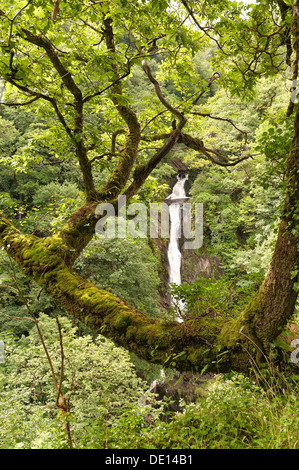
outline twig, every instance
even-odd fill
[[[149,79],[153,84],[154,85],[157,96],[162,104],[175,116],[182,122],[184,122],[185,118],[183,114],[177,109],[172,106],[166,99],[161,90],[160,86],[158,82],[153,76],[151,72],[150,68],[147,63],[143,58],[142,60],[142,66],[145,72]]]
[[[59,11],[59,6],[60,0],[55,0],[53,9],[51,17],[52,20],[55,20]]]
[[[27,101],[22,103],[12,102],[0,102],[0,106],[1,105],[12,107],[25,106],[30,104],[39,99],[41,98],[37,96],[36,96],[30,100]]]
[[[60,324],[58,316],[56,316],[56,321],[58,328],[59,335],[60,351],[61,352],[60,356],[61,360],[60,369],[60,377],[59,384],[57,390],[56,404],[58,405],[60,396],[61,394],[61,390],[63,378],[64,370],[64,356],[63,345],[61,328],[61,324]]]
[[[0,312],[0,314],[5,316],[9,318],[11,318],[23,320],[25,320],[23,319],[31,321],[35,322],[34,321],[32,318],[28,317],[20,317],[18,316],[5,314],[4,312]]]
[[[11,258],[9,254],[8,254],[10,265],[12,270],[12,274],[8,269],[8,271],[15,285],[17,290],[33,320],[37,329],[38,334],[47,358],[51,372],[53,382],[57,395],[55,405],[57,408],[61,409],[64,414],[68,413],[68,408],[65,400],[61,392],[61,389],[63,377],[63,373],[64,357],[62,341],[61,329],[59,321],[56,317],[56,319],[58,326],[60,345],[61,367],[59,385],[56,378],[53,364],[46,345],[44,339],[43,335],[39,326],[37,319],[26,298],[20,288],[18,283],[14,266]],[[65,422],[65,428],[68,436],[69,446],[71,449],[73,446],[69,423]]]
[[[247,143],[247,140],[248,132],[243,130],[238,127],[237,126],[231,119],[227,118],[223,118],[216,116],[214,116],[209,113],[202,113],[195,111],[194,111],[190,113],[190,114],[203,117],[207,117],[211,119],[218,120],[222,121],[227,122],[230,124],[237,130],[245,136],[245,143]]]

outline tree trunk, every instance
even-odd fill
[[[299,258],[298,253],[298,234],[299,168],[299,110],[297,110],[294,123],[294,133],[291,147],[286,166],[286,195],[284,207],[275,247],[269,271],[258,292],[237,320],[228,323],[223,329],[218,339],[219,344],[228,348],[241,349],[245,340],[247,349],[249,342],[257,351],[257,359],[262,353],[269,354],[271,342],[281,333],[281,329],[286,325],[294,311],[298,292],[295,291],[294,286],[298,279]],[[251,338],[246,341],[246,337]]]
[[[114,103],[128,128],[125,150],[119,163],[103,191],[95,193],[92,179],[86,179],[88,203],[73,214],[59,235],[43,239],[30,235],[23,235],[0,213],[0,242],[19,265],[24,274],[32,278],[68,313],[85,323],[96,332],[105,336],[150,362],[173,366],[182,371],[207,369],[215,372],[234,370],[246,372],[265,355],[269,356],[272,342],[279,334],[293,314],[297,297],[294,286],[298,279],[298,228],[295,222],[299,220],[298,208],[299,142],[299,116],[298,105],[291,106],[289,114],[296,108],[293,139],[286,165],[286,198],[277,240],[269,272],[259,290],[237,319],[199,318],[191,322],[182,323],[153,320],[141,312],[132,308],[110,293],[101,290],[72,271],[72,264],[78,255],[91,239],[94,233],[96,220],[95,209],[97,203],[110,201],[124,191],[135,161],[140,135],[140,127],[133,111],[119,103],[116,97],[122,91],[115,85]],[[170,150],[178,139],[185,124],[185,118],[179,114],[179,125],[168,137],[165,143],[146,165],[137,168],[130,185],[124,193],[129,200],[138,190],[152,170]],[[76,84],[65,71],[50,43],[39,35],[35,36],[23,29],[29,41],[45,49],[68,89],[76,99],[76,103],[82,103],[82,97]],[[299,14],[296,0],[293,11],[292,33],[294,38],[293,49],[295,53],[293,78],[297,78],[299,54]],[[109,18],[105,23],[105,35],[108,50],[114,51],[113,34]],[[201,140],[188,140],[185,135],[185,143],[192,146],[201,146]],[[84,174],[87,159],[85,153],[81,153],[81,165]],[[72,133],[62,118],[60,119],[72,138]],[[82,118],[75,128],[81,131]],[[158,89],[159,100],[165,101]],[[92,169],[87,164],[89,175]],[[150,76],[156,87],[156,81]]]
[[[3,216],[0,220],[0,235],[2,243],[8,252],[18,263],[25,274],[32,278],[70,314],[84,322],[97,333],[103,334],[140,357],[151,362],[174,366],[179,370],[200,370],[204,367],[211,371],[227,371],[232,370],[248,371],[252,365],[252,361],[259,362],[262,354],[269,354],[270,344],[278,335],[293,313],[297,295],[293,287],[299,276],[290,275],[298,268],[298,257],[296,224],[298,193],[299,111],[295,116],[294,136],[287,162],[286,182],[287,187],[285,204],[281,223],[270,269],[259,291],[237,319],[223,321],[223,319],[199,319],[191,323],[182,323],[153,320],[141,312],[130,307],[110,293],[101,290],[72,271],[70,262],[85,244],[88,240],[92,231],[92,225],[88,225],[85,233],[80,231],[87,223],[94,220],[93,205],[83,208],[75,213],[60,235],[42,239],[32,236],[25,236],[12,226]]]

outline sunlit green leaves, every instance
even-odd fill
[[[129,68],[138,63],[140,53],[146,54],[153,40],[157,40],[159,49],[163,55],[162,80],[166,82],[172,81],[177,92],[183,94],[185,88],[190,89],[195,80],[189,55],[202,46],[198,33],[183,21],[182,11],[173,9],[168,1],[146,2],[141,1],[125,2],[120,0],[97,2],[61,2],[59,12],[55,21],[51,21],[52,4],[36,0],[27,3],[16,1],[12,7],[5,1],[3,7],[5,13],[1,35],[3,59],[0,64],[0,74],[13,85],[6,87],[6,101],[27,102],[29,97],[39,96],[30,107],[44,117],[53,116],[58,111],[71,130],[76,117],[73,106],[74,97],[53,65],[44,48],[30,43],[23,29],[28,29],[32,34],[41,35],[51,41],[54,49],[66,72],[70,73],[85,98],[96,95],[89,104],[91,109],[93,103],[101,108],[101,113],[105,114],[105,99],[112,101],[115,97],[122,106],[133,105],[123,86],[122,94],[115,95],[111,87],[116,77],[113,67],[118,66],[120,75],[128,73]],[[103,37],[102,23],[105,15],[110,15],[113,20],[116,50],[114,55],[107,51]],[[96,127],[89,126],[87,119],[84,134],[87,146],[97,146],[100,154],[102,140],[99,129],[95,132]],[[64,147],[65,138],[59,126],[57,143]],[[117,121],[116,110],[109,107],[109,120]],[[56,104],[55,113],[49,98],[55,98]],[[155,93],[151,90],[151,102]],[[104,133],[111,130],[105,126]]]
[[[116,348],[113,343],[100,336],[94,339],[90,335],[78,336],[77,330],[65,316],[61,320],[65,366],[62,387],[62,392],[68,399],[71,404],[71,426],[74,442],[87,435],[89,425],[103,419],[110,426],[124,412],[134,406],[141,397],[145,400],[148,396],[145,383],[137,377],[128,353],[123,349]],[[51,374],[45,352],[34,327],[26,338],[7,344],[5,363],[0,365],[0,375],[1,387],[0,396],[1,410],[0,414],[2,426],[0,433],[0,447],[19,448],[61,448],[65,446],[65,436],[55,406],[56,391],[53,385]],[[59,378],[60,358],[60,348],[56,321],[40,312],[39,323],[55,372]],[[35,429],[33,433],[28,423]]]
[[[259,77],[272,75],[277,73],[285,68],[285,50],[282,46],[280,33],[275,32],[279,29],[273,18],[279,21],[279,14],[276,6],[271,2],[271,8],[267,1],[263,1],[256,4],[252,4],[248,9],[248,13],[244,15],[244,10],[231,6],[231,2],[227,2],[227,9],[224,14],[220,12],[217,24],[218,43],[220,47],[213,60],[221,74],[220,82],[229,86],[234,93],[248,96],[248,94],[257,81]],[[210,10],[207,16],[211,16]],[[226,55],[226,61],[222,60]]]

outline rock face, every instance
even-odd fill
[[[154,381],[150,389],[152,393],[155,393],[158,399],[169,398],[168,410],[174,412],[180,411],[180,400],[183,399],[188,404],[196,401],[197,398],[204,395],[206,386],[207,387],[216,375],[214,374],[195,374],[190,372],[175,376],[170,380],[166,380],[162,382]]]
[[[223,272],[221,268],[219,259],[215,256],[210,256],[203,240],[203,246],[199,249],[184,249],[184,241],[183,237],[178,240],[178,244],[181,252],[181,278],[182,282],[193,283],[201,277],[218,279],[222,276]],[[171,299],[167,291],[169,279],[169,265],[167,252],[168,252],[169,239],[161,238],[151,239],[152,248],[158,256],[160,264],[159,269],[159,275],[161,282],[159,296],[159,307],[164,311],[170,307],[171,303]],[[178,181],[178,177],[189,173],[186,167],[178,159],[174,159],[172,163],[175,172],[169,183],[172,189]],[[184,187],[186,196],[189,197],[190,183],[190,177],[185,179]],[[204,223],[204,232],[209,230]],[[191,179],[194,179],[194,174]]]
[[[182,250],[182,280],[188,283],[194,282],[201,277],[209,278],[213,277],[218,280],[223,274],[218,257],[214,256],[209,256],[204,247],[199,250]]]

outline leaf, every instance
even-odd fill
[[[181,375],[178,380],[177,380],[173,386],[174,387],[180,383],[183,379],[184,378],[184,374],[181,374]]]
[[[293,289],[295,290],[293,291],[299,292],[299,282],[295,282],[297,283],[294,283]]]
[[[207,366],[206,364],[200,372],[200,375],[203,375],[204,373],[208,368],[209,367],[207,363]]]

